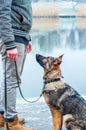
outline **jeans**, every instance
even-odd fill
[[[16,106],[16,89],[18,86],[16,75],[15,64],[14,62],[7,58],[5,51],[5,46],[2,45],[1,52],[2,56],[2,60],[3,66],[2,64],[3,70],[3,75],[4,75],[5,75],[5,59],[6,61],[6,77],[7,89],[7,115],[6,117],[5,108],[5,101],[4,96],[5,98],[4,94],[5,86],[4,81],[5,79],[3,78],[2,83],[2,87],[1,85],[2,91],[2,96],[0,98],[0,112],[4,112],[5,116],[5,118],[9,119],[15,117],[13,116],[17,115]],[[20,83],[21,83],[21,79],[20,77],[22,73],[23,68],[26,56],[26,46],[24,44],[18,43],[16,44],[19,54],[19,56],[16,62],[17,63],[18,77]],[[5,77],[5,76],[2,76],[4,77]]]

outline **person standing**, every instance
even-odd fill
[[[29,33],[31,29],[32,25],[32,12],[31,1],[29,0],[0,0],[0,31],[2,42],[0,45],[0,51],[2,59],[3,73],[3,81],[1,85],[2,91],[2,96],[0,99],[0,127],[4,127],[4,130],[6,129],[6,121],[8,122],[8,126],[10,130],[33,130],[33,128],[25,128],[21,125],[21,121],[18,117],[18,114],[16,110],[16,88],[18,87],[16,75],[15,66],[15,61],[17,65],[18,75],[19,82],[21,83],[21,76],[23,69],[24,64],[27,52],[29,53],[31,51],[32,47],[30,43],[31,39]],[[6,72],[7,91],[7,113],[5,110],[5,94],[4,96],[5,88],[5,70]]]

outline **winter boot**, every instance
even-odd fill
[[[9,130],[35,130],[32,128],[26,128],[24,127],[19,123],[18,116],[15,116],[13,121],[8,121],[8,126]],[[4,129],[5,130],[6,130],[6,124],[5,122]]]
[[[4,127],[4,114],[0,114],[0,127]]]
[[[4,127],[4,114],[0,114],[0,127]],[[22,126],[25,122],[25,119],[23,118],[19,118],[19,122]]]

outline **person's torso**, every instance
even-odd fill
[[[29,32],[31,28],[32,24],[32,12],[31,1],[29,0],[13,0],[12,3],[12,8],[11,6],[12,13],[11,17],[12,15],[12,25],[13,29],[16,29],[22,31]]]

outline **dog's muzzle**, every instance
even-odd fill
[[[36,54],[36,60],[43,68],[44,66],[44,65],[43,61],[44,57],[38,54]]]

